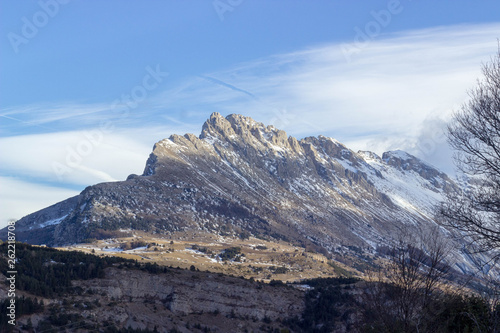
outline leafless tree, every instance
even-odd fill
[[[429,325],[429,306],[442,292],[441,283],[448,273],[450,266],[445,263],[450,249],[449,244],[441,234],[437,227],[412,233],[407,229],[401,232],[390,251],[387,263],[382,275],[378,274],[379,280],[372,287],[365,292],[365,300],[368,304],[371,314],[375,313],[380,324],[388,331],[414,332],[425,326]]]
[[[477,86],[469,92],[470,100],[462,106],[461,110],[455,113],[453,119],[448,128],[448,140],[451,146],[456,152],[454,156],[458,169],[469,181],[469,186],[460,193],[450,193],[445,202],[440,206],[441,223],[445,226],[453,228],[469,238],[472,251],[483,252],[489,252],[492,258],[500,259],[500,91],[500,45],[497,54],[487,63],[482,66],[483,79],[477,81]]]
[[[449,252],[449,246],[445,239],[441,237],[437,227],[420,231],[416,237],[411,235],[408,231],[404,231],[399,237],[392,251],[392,256],[388,266],[388,277],[390,282],[397,287],[397,291],[396,298],[398,315],[404,324],[406,332],[409,332],[411,326],[418,326],[425,308],[427,307],[433,296],[440,292],[439,284],[449,271],[449,267],[445,262],[447,256]]]
[[[496,333],[500,332],[500,280],[490,275],[483,276],[483,281],[485,281],[483,290],[480,291],[480,295],[485,301],[489,305],[488,312],[489,316],[488,321],[488,332]]]

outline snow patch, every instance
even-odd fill
[[[101,251],[110,252],[123,252],[123,249],[119,248],[104,248],[100,250],[103,250]]]
[[[68,214],[65,215],[59,218],[47,221],[40,224],[39,223],[39,228],[44,228],[48,226],[60,224],[68,215]]]

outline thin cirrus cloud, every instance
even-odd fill
[[[0,196],[2,203],[0,213],[0,227],[6,226],[8,219],[17,219],[32,212],[77,194],[86,187],[97,183],[124,180],[130,173],[142,174],[145,164],[154,142],[173,133],[178,132],[179,128],[159,127],[144,127],[140,128],[116,128],[113,132],[105,133],[94,129],[23,135],[0,138],[0,149],[3,155],[0,171]]]
[[[0,176],[0,186],[2,189],[0,192],[0,207],[2,214],[0,222],[0,226],[4,227],[10,219],[18,219],[30,213],[48,206],[78,194],[78,192],[74,190],[52,186],[38,184],[11,177],[6,177]]]
[[[48,197],[57,198],[48,193],[62,193],[99,182],[121,180],[131,173],[141,173],[153,143],[175,133],[182,134],[188,132],[199,134],[202,124],[212,112],[244,114],[267,124],[272,124],[299,138],[320,134],[336,138],[354,150],[371,150],[377,153],[395,149],[406,150],[447,171],[452,171],[450,155],[443,132],[451,115],[467,99],[467,92],[481,75],[480,66],[496,52],[499,24],[441,27],[381,36],[364,45],[348,62],[342,52],[341,44],[320,45],[291,53],[275,55],[232,66],[220,71],[205,73],[176,82],[169,81],[130,112],[121,113],[106,102],[100,104],[60,103],[56,105],[36,105],[0,110],[0,114],[5,120],[1,126],[0,148],[3,154],[0,176],[22,178],[22,189],[28,189],[31,183],[40,194],[42,186]],[[75,147],[85,139],[85,132],[96,130],[103,121],[112,122],[113,128],[80,164],[61,177],[54,172],[53,161],[64,163],[68,155],[68,147]],[[0,196],[14,198],[11,206],[19,212],[24,204],[21,192],[9,193],[10,188],[1,186]],[[2,212],[2,224],[10,217],[20,217],[19,213]]]
[[[384,150],[400,148],[407,149],[423,158],[432,159],[433,155],[429,150],[419,148],[417,140],[426,139],[432,133],[422,132],[425,123],[445,124],[452,113],[467,99],[467,90],[473,87],[480,74],[480,67],[496,50],[500,24],[466,25],[435,28],[389,35],[372,41],[347,61],[339,44],[324,45],[292,53],[272,56],[232,67],[226,70],[207,74],[183,85],[183,89],[165,92],[157,103],[165,105],[182,105],[189,109],[246,114],[266,123],[272,123],[297,137],[322,134],[334,137],[355,149],[372,149],[379,153]],[[432,139],[436,147],[445,144],[440,134],[439,140]],[[449,162],[439,161],[439,166],[450,170]],[[442,131],[444,127],[434,127],[438,131]]]
[[[3,174],[38,179],[42,182],[48,182],[61,187],[70,187],[74,185],[89,185],[93,182],[112,181],[118,180],[110,174],[118,175],[122,173],[120,168],[112,165],[117,159],[123,162],[120,156],[129,155],[136,150],[137,142],[133,140],[129,140],[117,135],[109,136],[102,139],[97,138],[94,145],[87,138],[85,132],[76,131],[17,136],[0,139],[0,148],[6,157],[3,162],[1,169]],[[112,143],[121,142],[122,147]],[[111,159],[107,156],[111,152]],[[80,143],[85,142],[85,147]],[[77,152],[83,150],[83,154]]]

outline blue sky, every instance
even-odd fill
[[[100,182],[122,180],[130,173],[141,173],[154,143],[174,133],[199,133],[203,123],[214,110],[224,114],[239,113],[278,127],[299,138],[320,134],[336,138],[354,150],[371,150],[377,153],[393,149],[404,149],[447,171],[452,172],[451,155],[442,134],[450,115],[467,99],[467,92],[480,76],[480,66],[495,53],[500,32],[500,3],[496,1],[298,1],[230,0],[198,1],[113,1],[42,0],[38,1],[4,1],[0,3],[0,153],[0,228],[11,218],[17,218],[78,193],[87,186]]]

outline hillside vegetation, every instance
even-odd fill
[[[425,311],[414,312],[411,317],[405,317],[401,305],[408,295],[408,289],[394,283],[348,277],[315,278],[286,284],[276,279],[266,283],[215,273],[203,272],[193,266],[189,269],[180,269],[137,260],[108,256],[98,256],[75,251],[65,251],[16,243],[18,279],[18,329],[28,332],[156,332],[369,332],[493,332],[500,313],[499,306],[494,307],[479,295],[442,288],[427,296],[415,291],[411,300],[416,304],[426,298]],[[233,260],[244,250],[234,247],[225,253]],[[3,316],[0,325],[1,332],[13,330]],[[6,258],[3,254],[0,266],[3,272],[7,271]],[[5,312],[8,301],[4,294],[1,306]],[[7,253],[6,243],[0,245],[0,253]]]

